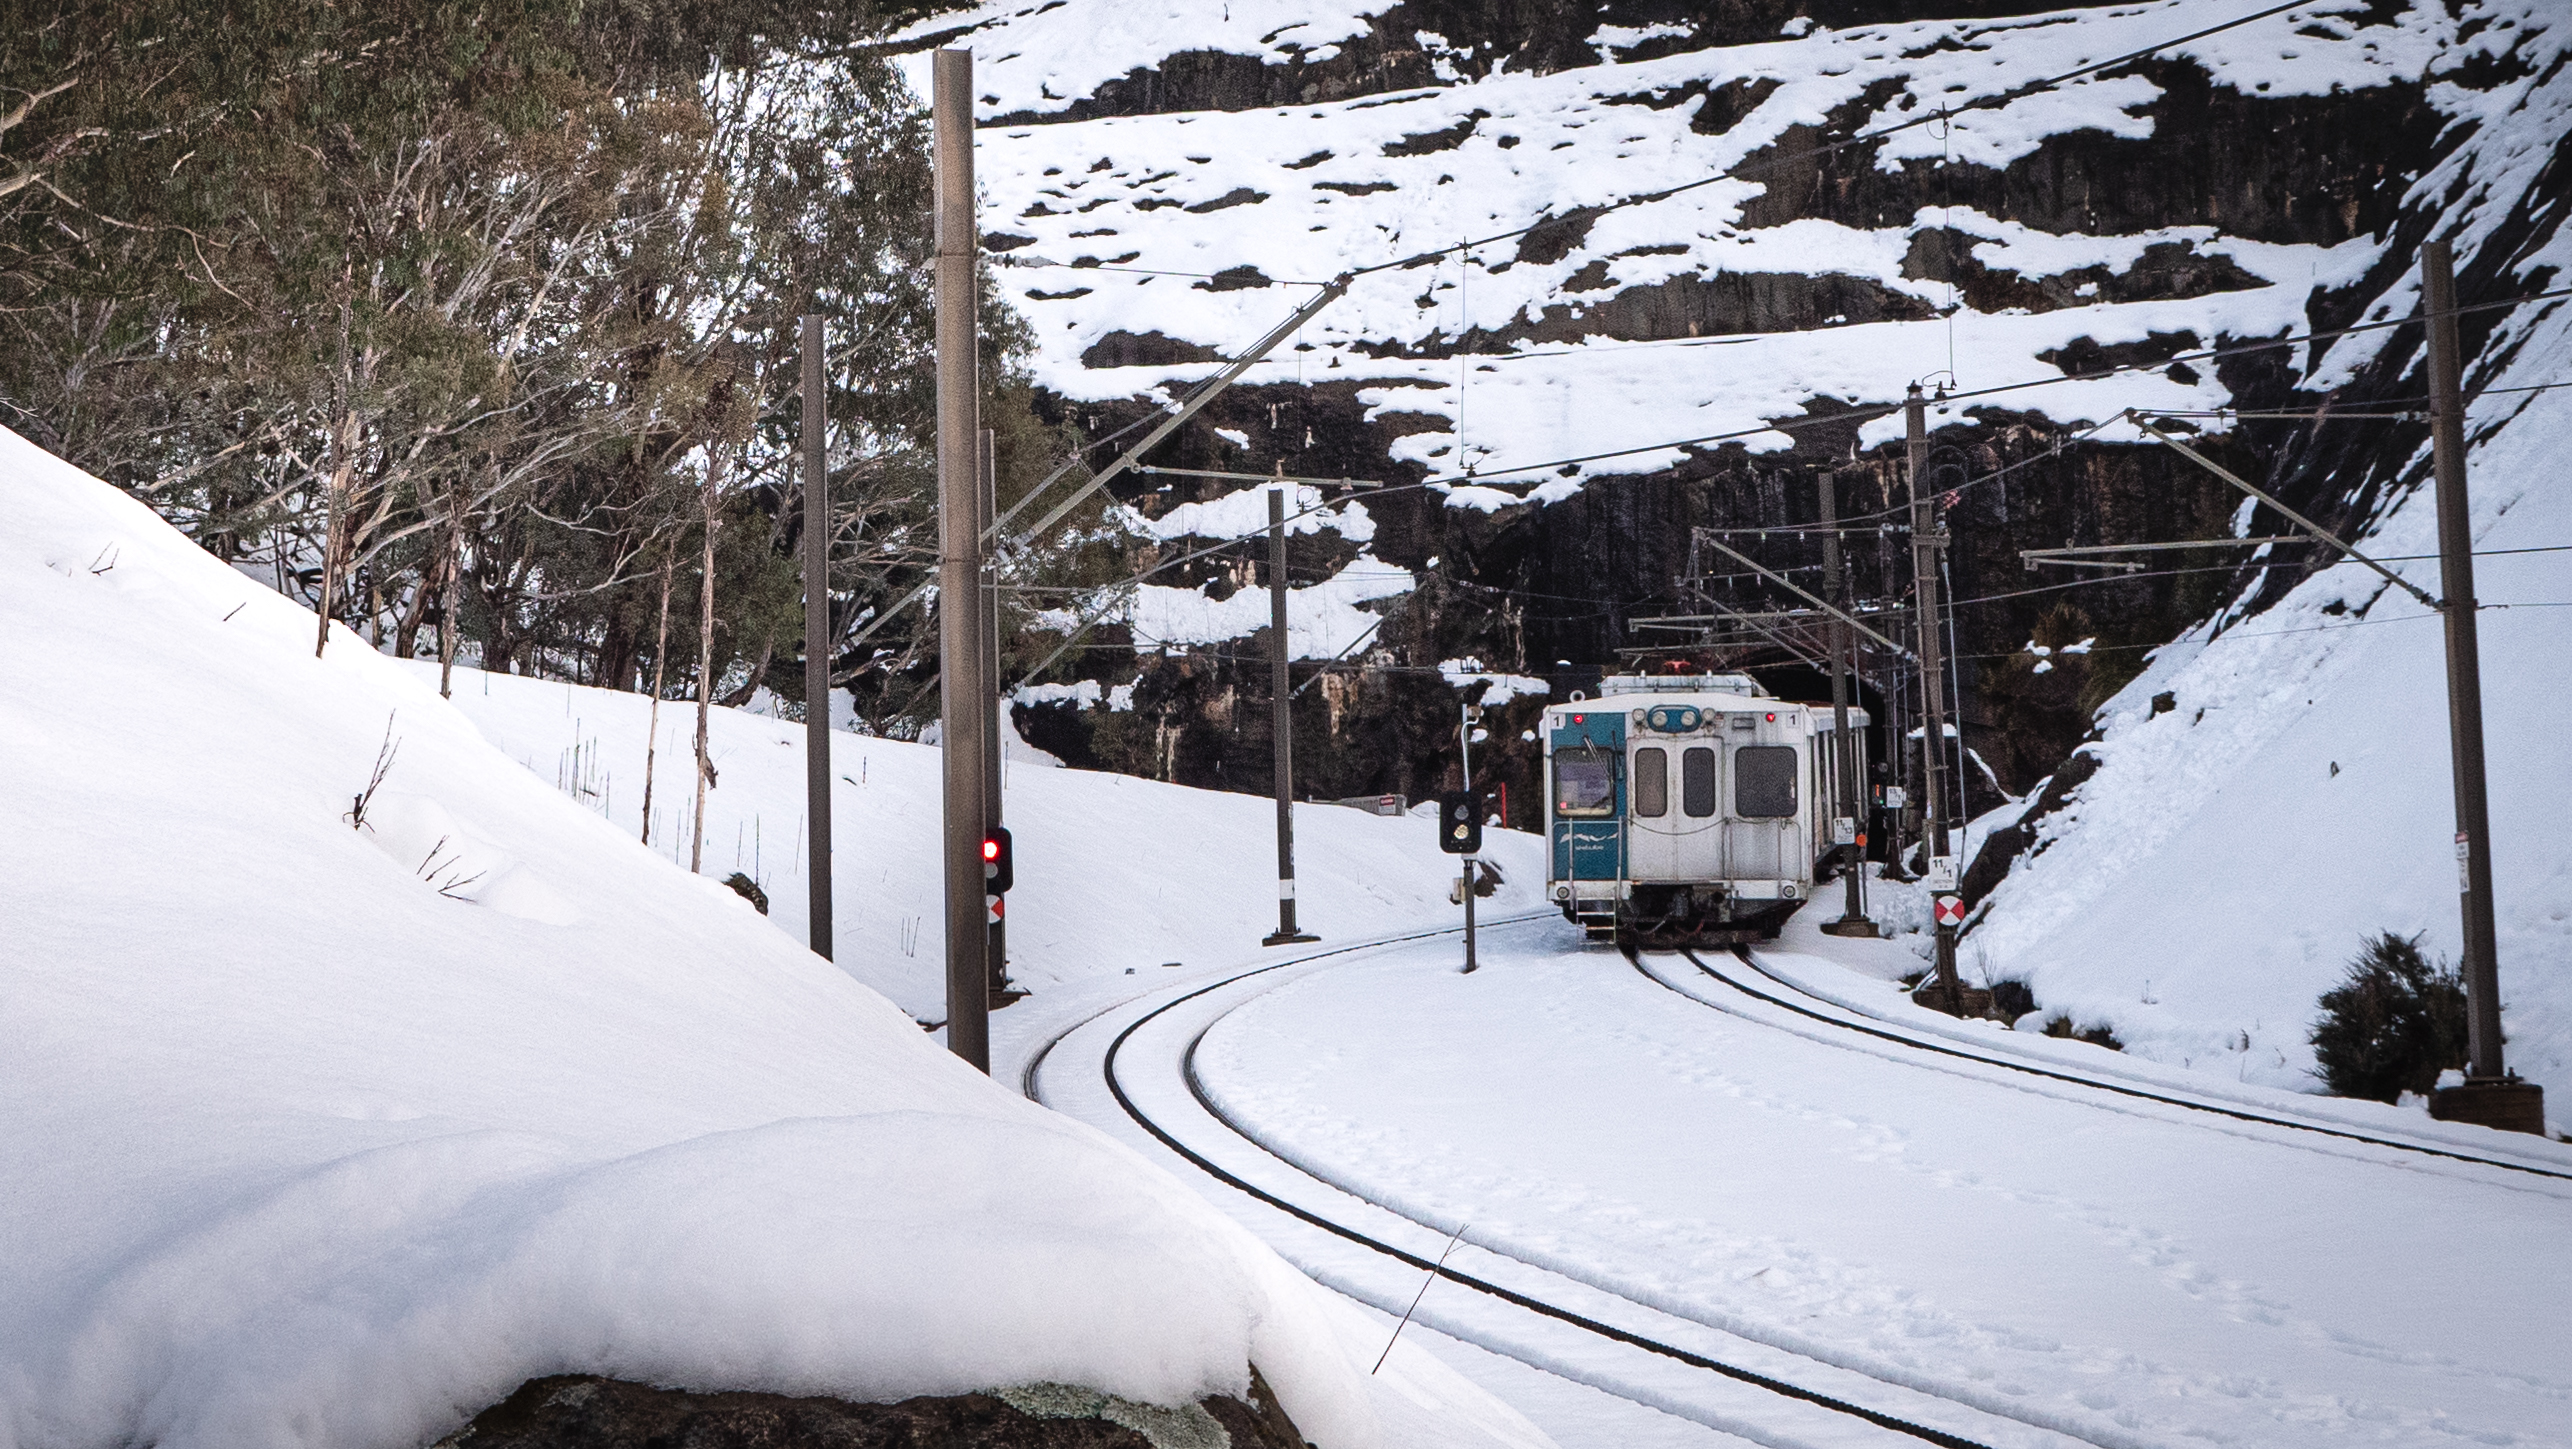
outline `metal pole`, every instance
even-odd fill
[[[808,793],[808,933],[810,949],[827,960],[833,957],[832,819],[829,758],[829,670],[830,664],[829,551],[831,524],[824,451],[824,318],[808,314],[801,318],[802,445],[804,472],[805,685]]]
[[[1849,713],[1848,657],[1851,635],[1840,618],[1831,617],[1828,632],[1839,808],[1835,814],[1849,822],[1844,832],[1834,820],[1835,842],[1849,846],[1842,862],[1845,894],[1842,918],[1822,925],[1825,932],[1837,935],[1875,936],[1875,924],[1866,917],[1862,893],[1864,854],[1858,843],[1861,832],[1860,788]],[[1824,594],[1845,609],[1841,547],[1836,525],[1835,476],[1826,470],[1819,476],[1819,520],[1822,526]]]
[[[1955,888],[1943,788],[1945,718],[1938,599],[1938,540],[1934,494],[1926,478],[1927,444],[1924,401],[1917,383],[1910,387],[1906,405],[1907,458],[1910,483],[1923,734],[1922,770],[1927,821],[1930,888],[1933,898]],[[1955,931],[1951,925],[1936,926],[1936,991],[1944,1010],[1961,1016],[1963,1003],[1955,968]]]
[[[978,595],[977,631],[984,646],[984,679],[990,690],[990,709],[985,721],[984,778],[986,832],[1004,824],[1004,726],[1009,704],[1000,692],[999,577],[988,572]],[[996,440],[993,430],[981,429],[978,455],[977,536],[988,540],[996,507]],[[989,998],[994,1007],[1010,1001],[1006,946],[1006,915],[988,923]]]
[[[2456,305],[2450,245],[2434,240],[2423,247],[2424,300],[2427,311],[2433,454],[2451,728],[2451,754],[2464,947],[2463,977],[2468,1001],[2468,1078],[2498,1081],[2505,1077],[2496,954],[2496,936],[2488,814],[2470,513],[2465,466],[2460,348],[2454,316]]]
[[[992,691],[985,675],[978,595],[983,581],[981,536],[977,525],[979,484],[976,268],[978,241],[974,211],[971,54],[944,48],[933,53],[933,116],[936,195],[936,354],[940,553],[939,588],[945,908],[949,1049],[988,1073],[988,933],[981,840],[988,813],[984,795],[984,736]]]
[[[1465,916],[1465,973],[1471,973],[1478,968],[1476,949],[1476,907],[1478,867],[1476,855],[1462,856],[1462,893]],[[1464,702],[1460,706],[1460,786],[1469,800],[1473,795],[1470,750],[1473,705]],[[1473,806],[1479,814],[1478,800]]]
[[[1278,873],[1278,929],[1262,942],[1271,945],[1316,941],[1319,937],[1299,930],[1293,857],[1293,743],[1285,528],[1285,488],[1268,489],[1269,584],[1271,604],[1272,722]]]

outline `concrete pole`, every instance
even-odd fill
[[[2505,1077],[2496,954],[2496,934],[2484,748],[2471,522],[2465,463],[2460,348],[2454,315],[2456,304],[2450,244],[2434,240],[2423,247],[2424,299],[2428,313],[2429,375],[2436,510],[2439,538],[2451,733],[2451,757],[2464,949],[2463,975],[2468,1004],[2468,1077],[2498,1081]]]
[[[805,596],[805,681],[808,794],[808,932],[810,949],[827,960],[833,957],[832,821],[829,753],[829,671],[830,665],[829,548],[832,528],[826,481],[824,383],[824,319],[816,314],[801,317],[802,444],[805,504],[803,565]]]
[[[977,249],[973,159],[971,54],[944,48],[934,53],[932,100],[936,189],[936,374],[940,547],[939,591],[946,952],[949,1050],[988,1073],[989,949],[981,842],[989,811],[984,797],[986,733],[993,690],[984,670],[984,633],[977,603],[984,579],[978,501],[980,491],[976,292]]]
[[[1865,817],[1849,712],[1850,681],[1848,670],[1851,636],[1845,624],[1834,616],[1828,625],[1839,815],[1849,818],[1861,834]],[[1826,470],[1818,480],[1823,552],[1824,595],[1845,610],[1850,600],[1844,595],[1841,546],[1836,526],[1835,477]],[[1863,896],[1864,851],[1852,842],[1844,863],[1844,906],[1842,918],[1822,925],[1826,934],[1873,937],[1877,933],[1873,922],[1866,917]]]
[[[1929,864],[1936,896],[1938,861],[1951,855],[1943,786],[1945,713],[1938,597],[1939,563],[1935,500],[1926,478],[1927,449],[1925,406],[1920,387],[1911,385],[1906,404],[1907,465],[1910,484],[1923,733],[1922,764]],[[1944,1010],[1961,1015],[1964,1001],[1955,969],[1955,929],[1941,924],[1936,929],[1936,991]]]
[[[977,597],[979,615],[976,628],[984,646],[984,677],[991,691],[989,712],[985,722],[984,776],[986,831],[1002,826],[1004,818],[1004,726],[1009,706],[1000,691],[999,594],[997,575],[987,574]],[[978,538],[990,539],[996,508],[996,442],[993,430],[979,431],[977,515]],[[1010,1001],[1006,946],[1007,923],[1004,916],[988,923],[989,1000],[996,1007]]]
[[[1268,489],[1269,582],[1271,602],[1272,724],[1278,870],[1278,930],[1262,941],[1266,946],[1319,940],[1318,936],[1299,931],[1293,853],[1293,763],[1285,521],[1286,488],[1282,485]]]

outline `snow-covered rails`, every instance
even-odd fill
[[[1838,738],[1830,712],[1769,697],[1748,675],[1611,676],[1598,699],[1552,705],[1541,723],[1547,778],[1548,896],[1593,938],[1658,944],[1743,942],[1774,937],[1840,850],[1852,849],[1858,803],[1839,799]],[[1864,711],[1852,710],[1849,747],[1859,751],[1857,777],[1864,778]]]

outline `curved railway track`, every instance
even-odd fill
[[[2001,1052],[1977,1051],[1939,1041],[1868,1012],[1825,999],[1761,967],[1749,946],[1733,947],[1731,954],[1774,989],[1767,989],[1721,970],[1692,948],[1679,951],[1702,975],[1747,998],[1831,1028],[1921,1053],[1994,1068],[2098,1093],[2429,1158],[2497,1169],[2536,1178],[2572,1183],[2572,1169],[2466,1151],[2458,1148],[2369,1133],[2346,1125],[2306,1119],[2223,1101],[2038,1063]],[[1648,980],[1700,1005],[1756,1021],[1756,1014],[1729,1008],[1661,977],[1645,964],[1640,953],[1627,952],[1629,962]],[[2081,1100],[2070,1092],[2048,1092],[2064,1099]]]
[[[1171,996],[1124,1022],[1101,1054],[1102,1081],[1118,1112],[1156,1143],[1207,1176],[1280,1214],[1416,1273],[1452,1283],[1510,1308],[1735,1384],[1914,1440],[1956,1449],[1993,1449],[1990,1444],[1669,1341],[1658,1332],[1609,1322],[1609,1315],[1737,1341],[1763,1356],[1799,1359],[1821,1377],[1852,1378],[1881,1387],[1887,1397],[1935,1400],[1956,1414],[2006,1428],[2012,1441],[2119,1446],[2125,1436],[2093,1437],[2069,1426],[2032,1419],[1940,1387],[1881,1378],[1862,1366],[1840,1364],[1637,1300],[1614,1287],[1477,1238],[1469,1243],[1499,1271],[1474,1272],[1409,1249],[1352,1220],[1380,1214],[1444,1239],[1448,1229],[1409,1215],[1274,1149],[1228,1116],[1205,1090],[1194,1067],[1198,1045],[1215,1024],[1261,992],[1224,1006],[1188,1032],[1177,1061],[1189,1102],[1218,1130],[1300,1180],[1323,1189],[1322,1211],[1215,1161],[1211,1144],[1192,1144],[1136,1098],[1119,1070],[1136,1036],[1174,1012],[1258,977],[1275,976],[1269,990],[1309,972],[1289,975],[1290,969],[1456,933],[1446,930],[1383,938],[1253,967]],[[1137,1002],[1127,1002],[1092,1014],[1051,1037],[1032,1055],[1021,1077],[1026,1094],[1039,1101],[1038,1075],[1056,1045]],[[1450,1326],[1440,1330],[1542,1370],[1570,1377],[1559,1364],[1534,1363],[1507,1346],[1478,1340]],[[1697,1421],[1728,1432],[1780,1443],[1752,1426],[1710,1415]],[[1669,1407],[1588,1377],[1589,1387],[1667,1411]],[[1497,923],[1505,927],[1549,918],[1548,912]],[[1345,1199],[1357,1208],[1334,1214],[1331,1199]],[[1586,1312],[1565,1299],[1588,1300]]]

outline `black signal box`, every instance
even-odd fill
[[[1014,862],[1010,833],[1005,827],[994,827],[981,843],[981,857],[983,862],[987,895],[998,896],[1007,893],[1014,883]]]
[[[1481,797],[1476,792],[1446,792],[1439,796],[1439,845],[1445,853],[1471,856],[1479,854],[1482,842],[1483,814]]]

